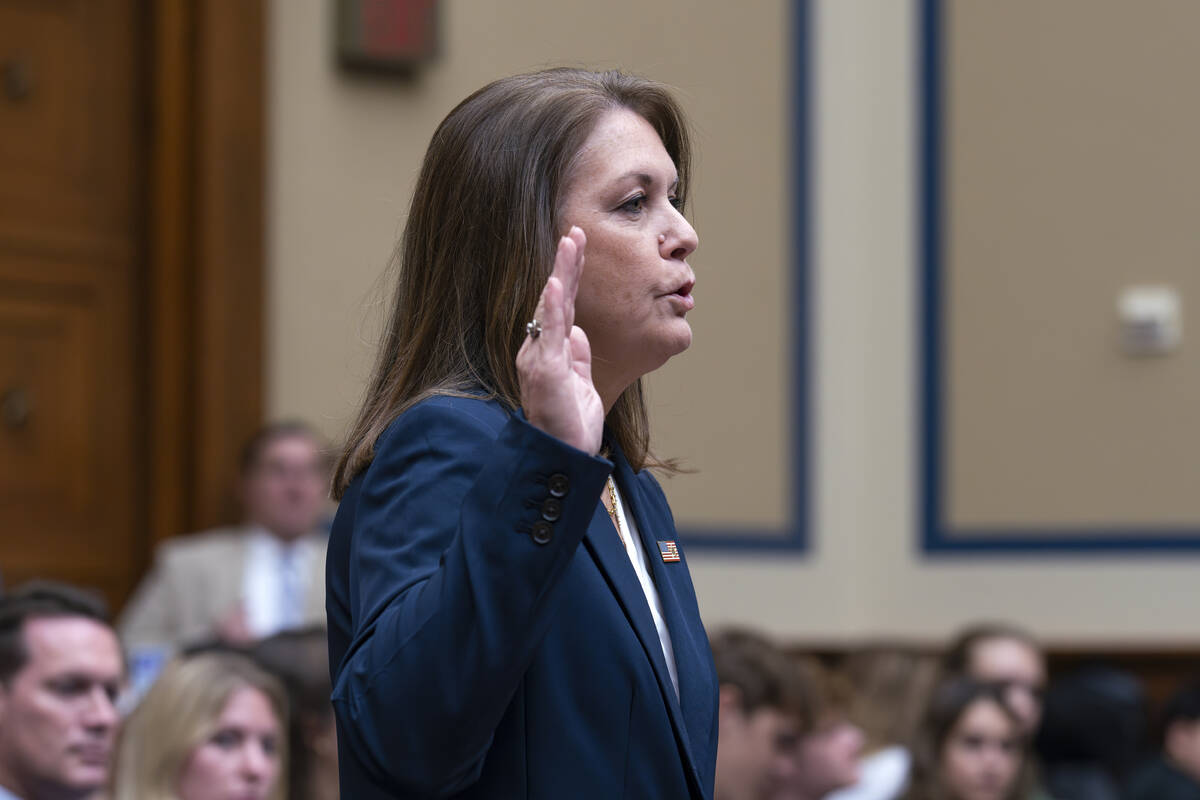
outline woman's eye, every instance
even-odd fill
[[[670,196],[669,199],[670,204],[677,210],[681,209],[682,205],[682,199],[676,196]]]
[[[622,204],[619,208],[623,211],[634,213],[640,213],[644,208],[646,197],[642,193],[631,198]]]
[[[241,739],[241,735],[236,730],[220,730],[212,736],[211,742],[223,749],[233,749],[240,745]]]

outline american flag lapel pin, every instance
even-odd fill
[[[680,557],[676,542],[672,540],[668,541],[659,540],[657,542],[663,562],[667,563],[680,562]]]

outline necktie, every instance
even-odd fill
[[[279,629],[284,630],[299,627],[303,616],[303,585],[299,570],[298,545],[289,545],[280,550],[280,586]]]

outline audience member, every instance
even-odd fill
[[[281,680],[289,699],[289,800],[336,800],[339,796],[336,730],[333,709],[330,697],[332,690],[329,670],[327,637],[324,628],[310,628],[279,633],[260,642],[250,652],[251,656],[269,672]]]
[[[937,679],[939,666],[936,657],[906,649],[882,646],[865,649],[848,656],[842,670],[850,682],[853,694],[850,718],[864,733],[863,757],[859,765],[859,779],[855,784],[832,793],[828,800],[894,800],[902,795],[908,784],[911,762],[910,745],[927,706],[932,689]]]
[[[794,750],[794,768],[783,777],[778,788],[769,795],[774,800],[822,800],[836,790],[852,785],[858,780],[863,741],[863,732],[850,721],[848,714],[851,702],[851,692],[848,682],[841,676],[829,671],[813,658],[797,659],[796,667],[802,695],[810,698],[810,726],[801,732]]]
[[[1134,773],[1127,786],[1124,796],[1125,800],[1200,800],[1200,683],[1193,683],[1179,690],[1166,704],[1161,717],[1161,751],[1153,761]]]
[[[946,676],[965,675],[980,681],[999,684],[1004,687],[1009,706],[1019,717],[1024,734],[1032,739],[1040,723],[1043,699],[1047,678],[1044,657],[1033,636],[1014,626],[1001,623],[988,623],[971,627],[961,632],[951,645],[943,660],[943,671]]]
[[[904,800],[1024,800],[1029,794],[1032,781],[1027,758],[1022,718],[1009,705],[1005,688],[995,684],[981,683],[966,677],[957,677],[936,688],[913,744],[913,763],[911,783]]]
[[[112,800],[282,800],[286,797],[287,725],[287,700],[280,683],[242,655],[212,652],[175,660],[170,663],[127,720],[118,745]]]
[[[1044,656],[1033,635],[1015,626],[1002,623],[985,623],[968,628],[960,633],[952,643],[943,660],[943,672],[946,676],[965,675],[981,681],[997,684],[1003,688],[1009,706],[1019,718],[1023,734],[1031,745],[1041,724],[1047,676]],[[1034,800],[1052,800],[1041,780],[1038,766],[1030,755],[1030,767],[1034,775],[1034,788],[1029,796]]]
[[[1046,693],[1042,722],[1035,745],[1040,759],[1041,777],[1047,789],[1059,800],[1117,800],[1120,796],[1119,788],[1134,761],[1140,754],[1147,716],[1146,702],[1140,680],[1123,671],[1097,664],[1055,679]]]
[[[710,638],[719,685],[718,745],[714,800],[758,800],[769,795],[794,768],[794,751],[800,733],[811,722],[809,698],[803,697],[795,666],[786,655],[766,638],[744,630],[725,630]]]
[[[26,800],[76,800],[97,796],[107,784],[119,716],[114,704],[124,681],[125,664],[117,636],[108,623],[103,605],[88,595],[70,587],[47,583],[27,584],[0,600],[0,798]]]
[[[122,637],[131,648],[162,647],[170,652],[214,637],[233,644],[246,644],[282,630],[324,623],[324,576],[325,538],[317,529],[327,510],[328,464],[319,437],[307,426],[295,421],[264,426],[245,446],[241,466],[240,493],[245,513],[245,524],[170,540],[160,547],[152,572],[146,577],[125,610],[119,625]]]

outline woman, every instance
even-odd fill
[[[286,789],[283,777],[286,761],[286,698],[278,682],[241,656],[230,654],[202,654],[170,663],[124,725],[116,759],[113,800],[284,800]]]
[[[813,656],[798,656],[795,662],[797,680],[805,687],[804,694],[811,698],[811,724],[799,735],[792,754],[793,765],[783,781],[769,796],[774,800],[824,800],[840,789],[855,784],[860,776],[859,762],[864,742],[863,731],[850,719],[849,712],[854,698],[850,684],[843,676],[830,670]]]
[[[1003,686],[976,682],[968,678],[956,678],[940,686],[933,694],[929,708],[914,742],[912,780],[904,800],[1022,800],[1028,797],[1032,783],[1020,717],[1008,706]]]
[[[652,456],[640,378],[690,346],[693,275],[686,260],[699,244],[683,214],[690,164],[688,136],[680,110],[662,85],[621,74],[561,69],[497,80],[466,99],[439,125],[426,154],[403,239],[393,307],[366,399],[336,469],[334,491],[341,501],[330,539],[327,602],[343,796],[358,798],[447,796],[491,798],[701,798],[711,796],[716,746],[716,679],[686,565],[664,495],[647,468],[672,468]]]
[[[849,717],[863,730],[865,737],[859,779],[854,785],[831,794],[827,800],[894,800],[902,795],[908,784],[911,762],[909,746],[928,703],[928,696],[938,676],[938,663],[936,657],[901,648],[883,646],[867,648],[852,654],[842,667],[854,690]]]
[[[1023,732],[1030,740],[1034,737],[1041,722],[1043,699],[1047,681],[1046,662],[1040,648],[1031,634],[1015,626],[1004,623],[982,623],[962,630],[950,645],[943,658],[943,675],[968,675],[976,680],[1004,685],[1009,705],[1020,718]]]

